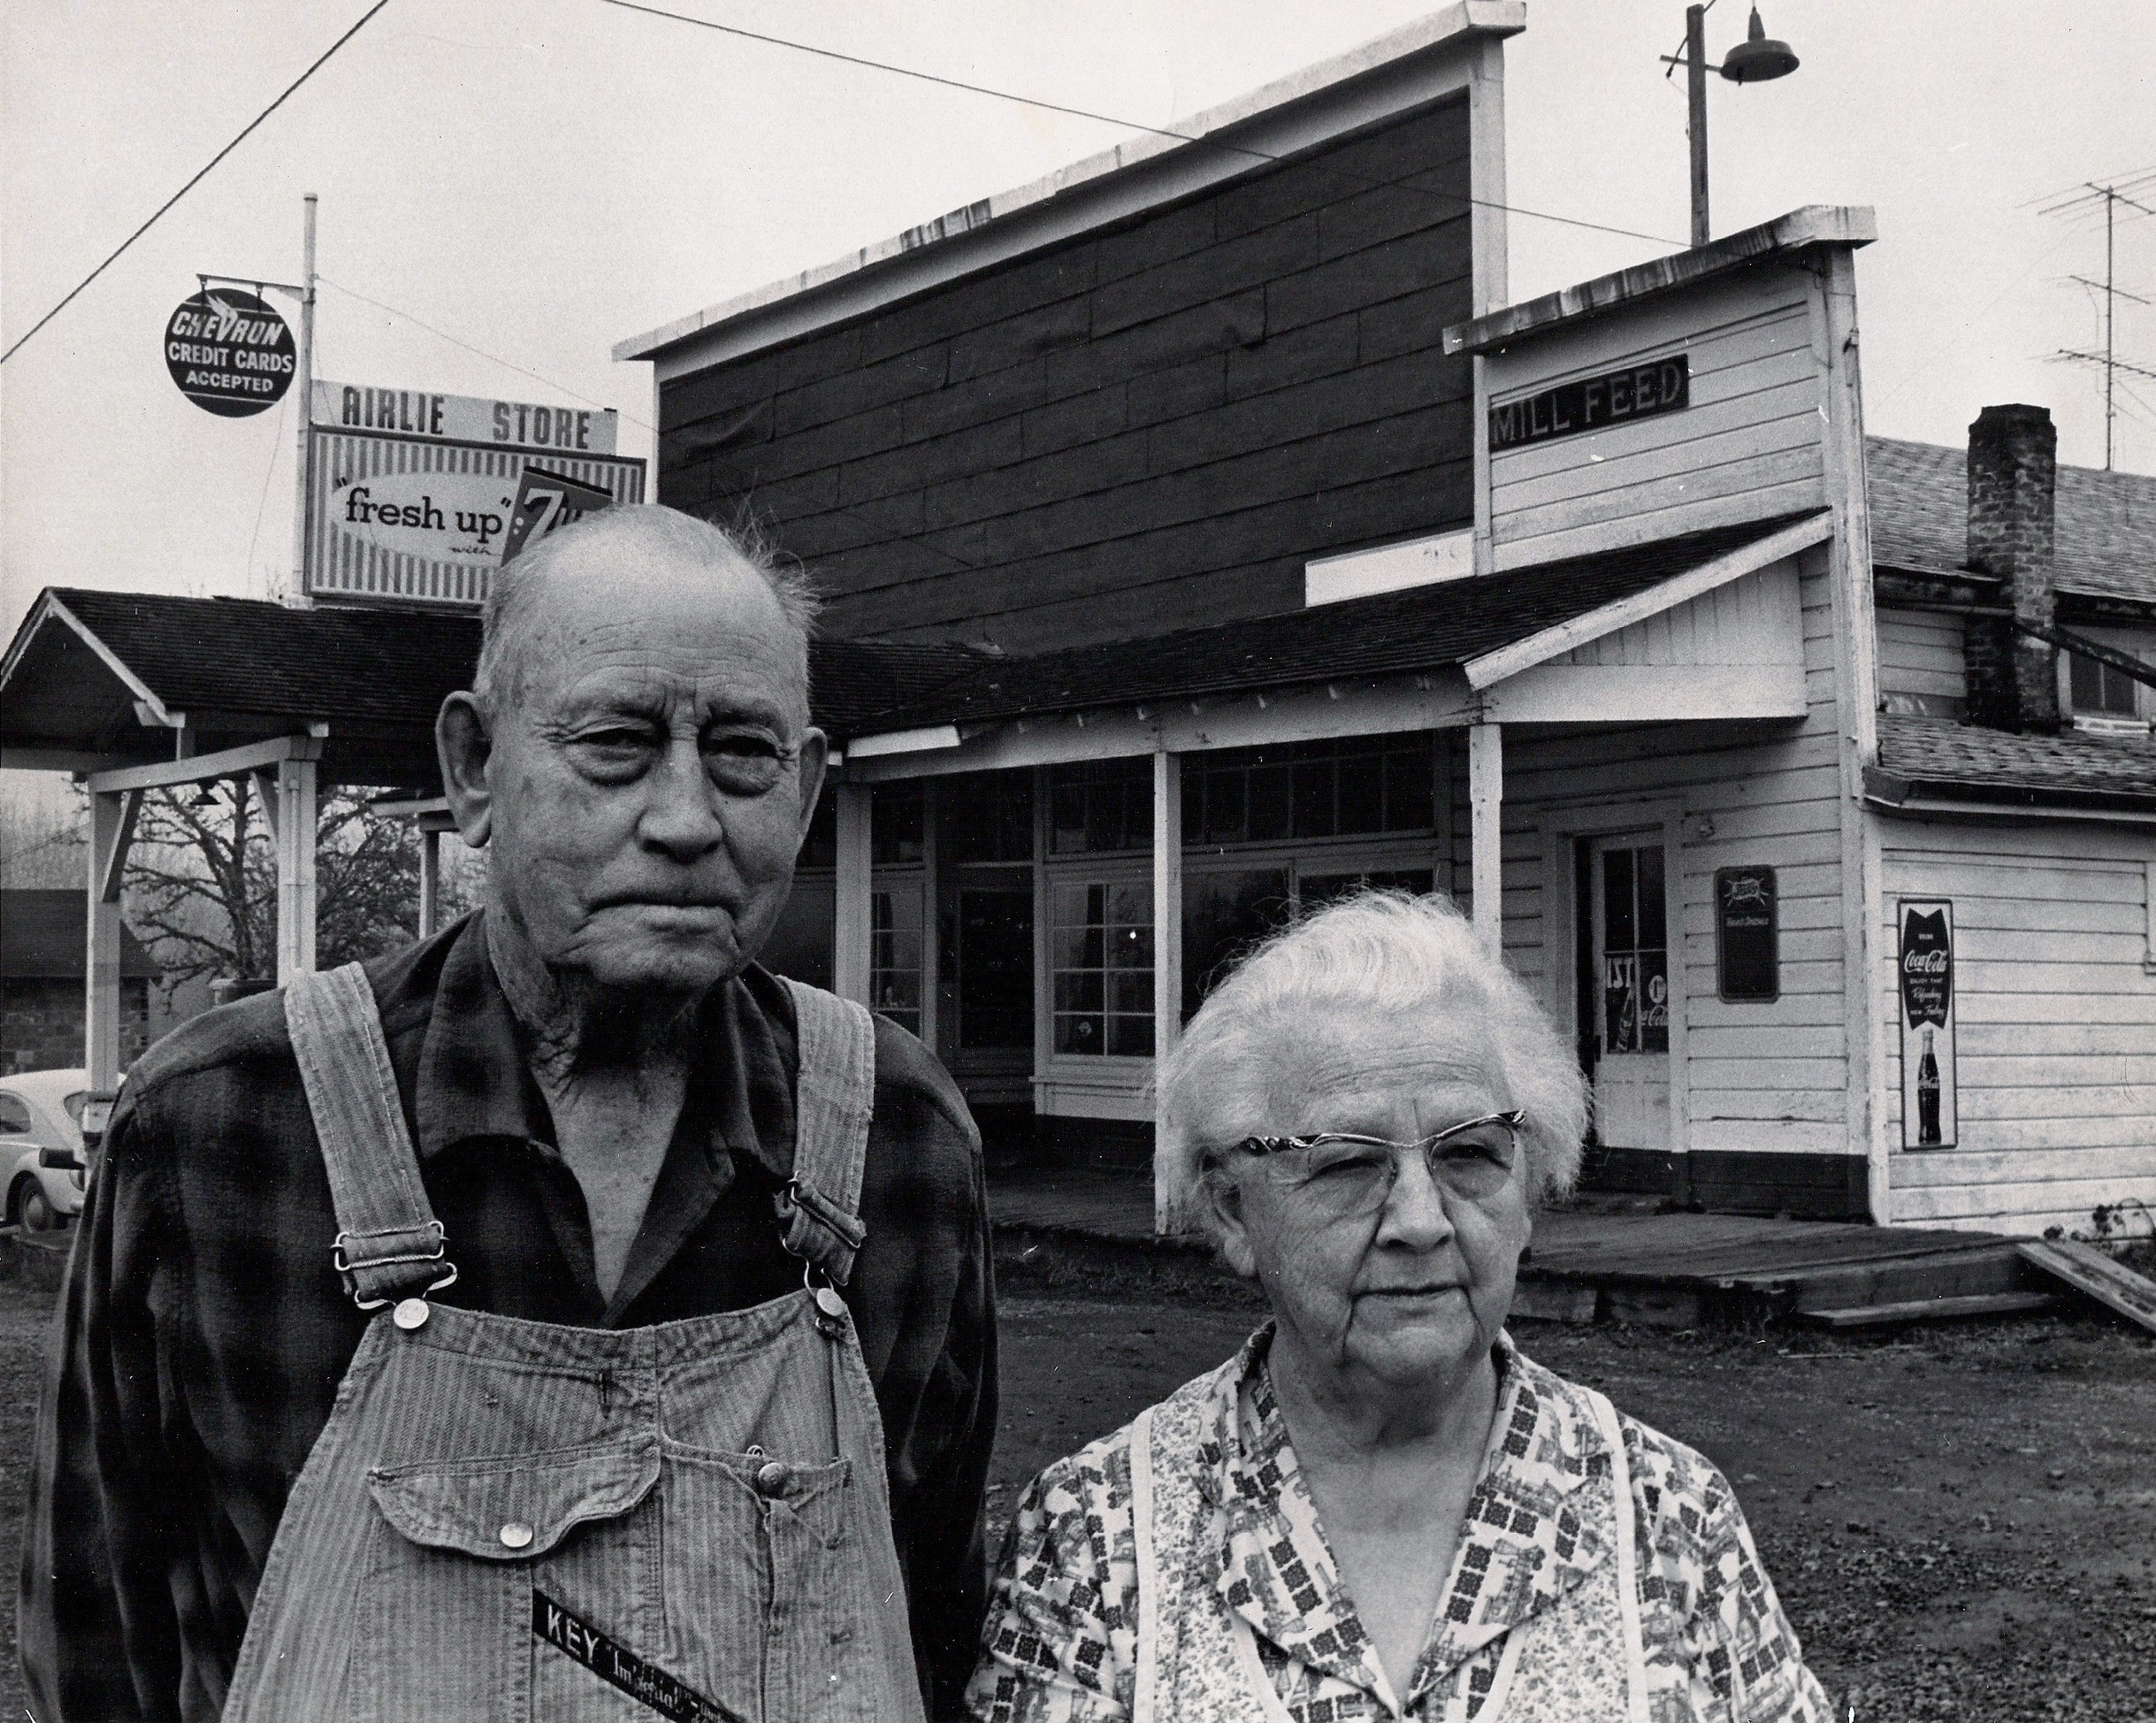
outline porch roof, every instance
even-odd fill
[[[330,781],[417,786],[433,783],[432,724],[443,698],[471,683],[481,637],[478,618],[467,615],[323,608],[301,610],[266,601],[48,588],[23,622],[0,664],[0,742],[13,763],[40,763],[88,770],[171,760],[173,731],[185,723],[199,754],[328,724],[322,770]],[[982,655],[958,647],[820,639],[811,647],[812,708],[816,722],[838,735],[857,731],[884,708],[914,701],[976,669]]]
[[[1878,763],[1866,771],[1866,790],[1874,800],[1889,806],[1961,802],[1991,809],[2025,807],[2103,812],[2156,812],[2156,745],[2130,739],[2065,732],[2055,735],[2005,732],[1940,719],[1900,715],[1880,716]]]
[[[1501,574],[1476,577],[1157,636],[987,661],[963,676],[875,716],[881,731],[995,723],[1162,701],[1239,695],[1342,679],[1406,675],[1464,667],[1762,543],[1807,517],[1793,515],[1700,532],[1647,545],[1583,555]]]

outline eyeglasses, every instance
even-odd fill
[[[1419,1153],[1433,1180],[1442,1191],[1468,1201],[1483,1201],[1501,1192],[1510,1181],[1525,1113],[1516,1109],[1467,1120],[1415,1143],[1402,1143],[1357,1133],[1326,1132],[1297,1137],[1250,1137],[1235,1146],[1256,1158],[1267,1181],[1312,1206],[1327,1219],[1356,1218],[1380,1210],[1389,1198],[1404,1157]]]

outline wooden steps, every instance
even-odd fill
[[[1802,1326],[1839,1330],[1992,1316],[2037,1314],[2055,1308],[2060,1301],[2048,1293],[2024,1290],[1925,1298],[1894,1303],[1799,1311],[1793,1319]]]

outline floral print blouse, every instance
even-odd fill
[[[1484,1472],[1471,1499],[1444,1600],[1405,1694],[1395,1693],[1344,1591],[1289,1442],[1266,1367],[1270,1324],[1246,1343],[1212,1403],[1214,1434],[1199,1455],[1212,1499],[1238,1506],[1211,1522],[1229,1604],[1253,1624],[1263,1667],[1297,1723],[1439,1723],[1449,1695],[1486,1689],[1509,1627],[1526,1620],[1609,1552],[1583,1536],[1565,1496],[1609,1460],[1584,1390],[1534,1364],[1501,1336],[1499,1400]],[[1826,1723],[1830,1709],[1766,1577],[1736,1498],[1720,1472],[1698,1452],[1620,1414],[1632,1482],[1642,1631],[1653,1723]],[[980,1723],[1119,1723],[1128,1717],[1135,1682],[1135,1558],[1128,1426],[1044,1470],[1023,1497],[1007,1536],[967,1704]]]

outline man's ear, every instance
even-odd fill
[[[829,763],[829,739],[822,730],[811,727],[803,731],[799,754],[799,788],[801,800],[798,818],[797,843],[805,841],[817,806]]]
[[[1225,1171],[1216,1170],[1200,1175],[1197,1201],[1210,1209],[1223,1261],[1242,1279],[1257,1278],[1257,1261],[1242,1206],[1242,1193],[1238,1182]]]
[[[485,846],[491,834],[492,799],[486,770],[491,755],[492,740],[487,722],[476,697],[468,691],[449,694],[438,715],[435,729],[437,754],[447,800],[463,842],[473,849]]]

